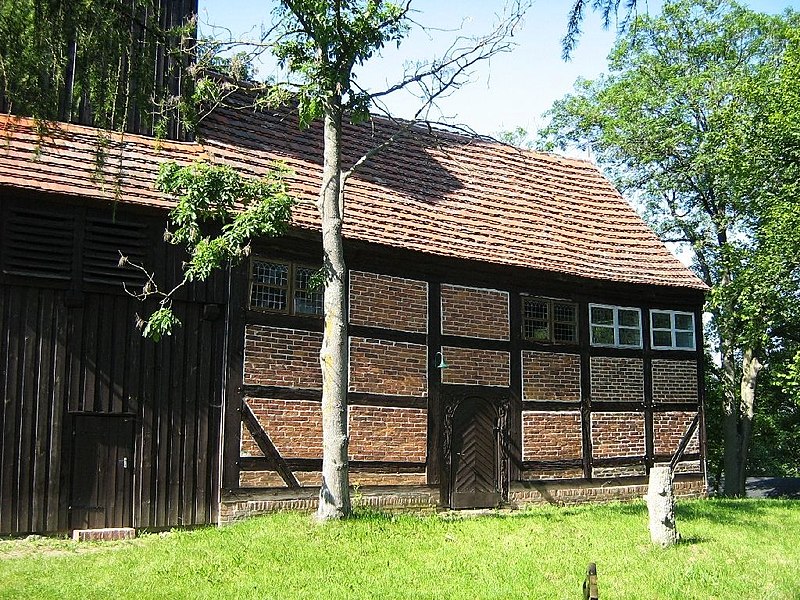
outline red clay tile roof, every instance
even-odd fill
[[[488,141],[450,134],[414,130],[375,156],[349,180],[346,190],[344,237],[445,256],[538,269],[601,280],[705,289],[705,285],[672,255],[594,165],[587,162],[516,149]],[[202,157],[235,165],[253,175],[263,174],[273,160],[280,159],[295,171],[289,183],[294,194],[304,200],[315,200],[321,175],[322,140],[319,125],[300,132],[293,111],[284,110],[255,113],[228,109],[215,112],[201,124],[199,143],[160,142],[140,136],[102,132],[86,127],[60,124],[40,137],[31,120],[0,116],[0,185],[169,207],[169,200],[153,190],[158,164],[169,159],[187,163]],[[346,165],[396,131],[395,124],[379,119],[367,124],[346,126],[343,153]],[[301,228],[319,229],[317,210],[306,201],[294,210],[294,223]],[[105,158],[98,166],[96,158],[102,144]]]

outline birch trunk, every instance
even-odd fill
[[[649,516],[649,526],[652,543],[663,547],[667,547],[676,543],[680,538],[676,528],[675,515],[675,506],[672,477],[672,470],[667,466],[653,467],[650,472],[648,491],[646,498]]]
[[[346,312],[346,274],[342,238],[342,215],[339,205],[341,186],[341,131],[342,115],[341,98],[335,97],[326,101],[324,111],[324,160],[322,186],[318,206],[321,215],[325,288],[324,293],[324,331],[320,359],[322,375],[322,409],[323,453],[322,476],[317,517],[321,521],[346,517],[350,514],[351,506],[349,492],[347,419],[348,359]]]

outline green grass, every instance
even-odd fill
[[[312,524],[308,515],[287,513],[257,518],[222,529],[208,528],[145,536],[130,542],[78,544],[65,540],[0,540],[0,598],[325,598],[515,598],[538,599],[578,598],[587,562],[597,562],[601,598],[660,599],[800,599],[800,503],[791,501],[705,501],[679,502],[678,524],[685,541],[664,551],[649,544],[646,507],[641,503],[566,508],[542,507],[526,511],[469,518],[430,516],[363,514],[349,521],[321,526]]]

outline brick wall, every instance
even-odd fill
[[[581,416],[579,411],[560,412],[544,411],[522,411],[522,456],[524,461],[560,460],[565,459],[580,459],[582,455],[582,445]]]
[[[692,361],[653,359],[652,367],[653,402],[677,402],[698,403],[697,363]]]
[[[571,401],[578,402],[581,398],[580,373],[580,356],[573,354],[523,351],[522,355],[523,375],[523,396],[525,400],[556,401]]]
[[[441,286],[442,333],[448,335],[457,335],[470,337],[509,340],[509,298],[507,292],[478,288],[472,288],[445,284]]]
[[[377,327],[410,332],[427,333],[427,283],[419,281],[357,271],[350,271],[350,293],[349,316],[351,324]]]
[[[350,406],[348,416],[349,452],[350,460],[365,460],[411,462],[425,462],[427,451],[427,411],[423,409],[355,406]]]
[[[247,398],[245,400],[251,408],[262,427],[269,436],[274,446],[284,458],[322,458],[322,421],[321,406],[319,402],[290,400]],[[250,435],[243,435],[240,450],[242,455],[261,456]],[[243,424],[242,429],[247,432]]]
[[[442,350],[447,362],[450,366],[442,371],[442,379],[443,383],[495,386],[505,387],[509,385],[509,353],[501,351],[482,350],[450,347],[443,347]]]
[[[350,391],[381,394],[425,397],[427,393],[427,347],[422,345],[363,338],[350,337],[350,378],[349,385]]]
[[[607,458],[637,456],[645,456],[645,436],[644,417],[643,413],[629,412],[594,412],[591,416],[591,433],[593,458]]]
[[[323,334],[298,330],[277,328],[251,324],[246,326],[245,339],[244,384],[252,384],[304,388],[321,388],[321,372],[319,364],[319,355]]]
[[[623,401],[642,402],[644,397],[643,360],[638,358],[591,357],[590,361],[591,377],[591,397],[593,402],[604,401]]]
[[[664,413],[653,413],[654,452],[658,455],[673,455],[678,448],[681,438],[696,415],[694,412],[668,412]],[[699,426],[686,449],[686,453],[697,453],[699,449]]]
[[[351,472],[349,476],[350,485],[378,485],[382,486],[391,485],[405,486],[412,485],[426,485],[426,473],[384,473],[362,472]],[[249,488],[287,488],[286,484],[278,473],[274,471],[241,471],[239,481],[240,487]],[[294,475],[299,484],[303,487],[319,487],[321,480],[321,471],[295,471]]]

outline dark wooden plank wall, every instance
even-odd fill
[[[133,326],[134,314],[143,308],[117,285],[0,273],[0,432],[0,534],[64,531],[70,528],[69,505],[73,459],[72,433],[79,416],[102,415],[134,418],[135,446],[132,499],[118,498],[118,502],[132,501],[132,525],[139,527],[163,527],[208,523],[216,521],[223,379],[226,285],[225,276],[185,292],[174,308],[184,324],[172,336],[157,344],[144,339]],[[161,242],[150,247],[154,268],[176,272],[181,259]],[[118,218],[146,224],[148,239],[160,240],[163,218],[125,213]],[[97,217],[93,208],[73,207],[78,220]],[[8,205],[16,204],[0,197],[0,214],[8,215]]]

